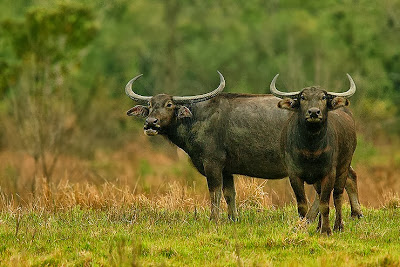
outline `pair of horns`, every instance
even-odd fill
[[[218,87],[214,90],[208,93],[192,96],[174,96],[172,97],[175,102],[183,104],[186,103],[194,103],[204,101],[212,98],[222,92],[225,86],[225,80],[222,74],[218,71],[217,71],[220,77],[220,83]],[[132,99],[136,101],[143,102],[149,102],[152,97],[150,96],[143,96],[133,92],[132,87],[133,82],[140,78],[144,74],[140,74],[129,81],[126,86],[125,89],[126,94]],[[282,98],[288,97],[289,98],[297,98],[300,92],[301,91],[291,92],[282,92],[277,89],[275,85],[279,74],[277,74],[273,79],[270,85],[270,89],[271,93],[277,97]],[[328,92],[329,95],[348,98],[355,94],[356,90],[356,86],[352,78],[349,74],[346,74],[349,80],[350,84],[350,88],[346,92],[338,93],[332,92]]]
[[[192,96],[173,96],[172,98],[176,104],[194,103],[204,101],[212,98],[222,92],[225,86],[225,80],[222,74],[218,71],[217,71],[219,75],[220,79],[220,83],[218,87],[214,90],[210,92],[204,94]],[[143,96],[133,92],[132,87],[133,82],[140,78],[143,74],[140,74],[129,81],[126,86],[125,89],[126,94],[133,100],[141,102],[149,102],[152,97],[153,96]]]
[[[297,98],[300,92],[301,91],[293,92],[282,92],[277,89],[275,85],[277,79],[279,75],[278,73],[273,79],[270,85],[270,89],[271,93],[277,97],[282,98]],[[356,86],[352,78],[349,74],[346,74],[350,82],[350,88],[346,92],[338,93],[332,92],[328,92],[328,95],[348,98],[355,94],[356,90]]]

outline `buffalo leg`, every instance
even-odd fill
[[[304,187],[304,183],[301,179],[296,176],[290,176],[290,182],[296,197],[297,205],[298,209],[298,213],[301,218],[305,217],[308,210],[308,207],[307,200]]]
[[[353,168],[350,165],[349,169],[349,173],[348,177],[346,181],[345,189],[348,195],[350,203],[351,209],[351,216],[354,218],[359,218],[363,217],[360,204],[358,195],[357,182],[357,175]],[[317,192],[313,203],[306,216],[306,217],[309,222],[311,222],[315,220],[318,215],[319,211],[319,197]]]
[[[342,205],[344,186],[345,186],[348,174],[347,172],[346,172],[336,179],[334,188],[333,192],[333,196],[336,214],[335,213],[335,218],[334,231],[342,231],[344,226],[343,227],[342,210]]]
[[[320,182],[316,182],[313,186],[316,191],[316,197],[315,195],[316,201],[315,199],[314,204],[317,200],[318,204],[318,210],[317,214],[318,218],[317,230],[318,232],[321,228],[321,214],[319,212],[319,203],[320,195],[319,195],[321,187],[321,183]]]
[[[236,206],[236,197],[235,182],[232,174],[223,174],[223,177],[222,190],[224,193],[225,200],[227,205],[228,205],[228,219],[232,220],[233,221],[237,221],[238,217]]]
[[[228,207],[228,219],[232,220],[233,221],[237,221],[238,217],[238,215],[236,207],[236,194],[234,182],[234,178],[232,174],[223,174],[223,191],[224,197]]]
[[[315,193],[315,197],[312,205],[308,211],[306,215],[307,221],[309,222],[313,222],[316,218],[318,216],[319,210],[319,196],[317,192]]]
[[[321,234],[325,234],[329,235],[331,234],[331,230],[329,222],[329,206],[330,196],[333,189],[334,181],[334,175],[329,175],[325,177],[321,180],[321,185],[318,189],[320,190],[319,194],[320,198],[320,206],[319,208],[321,216]]]
[[[345,188],[348,195],[351,207],[351,216],[354,218],[359,218],[363,217],[359,200],[358,196],[357,181],[357,175],[353,168],[350,165],[349,170],[349,174],[348,179],[347,179]]]
[[[215,162],[210,161],[205,163],[204,164],[204,170],[206,175],[207,181],[210,197],[211,207],[211,211],[210,220],[213,220],[218,221],[219,219],[220,207],[220,203],[222,192],[222,171],[218,164]]]
[[[320,231],[321,227],[321,223],[322,219],[321,218],[321,214],[319,214],[318,218],[317,231]]]

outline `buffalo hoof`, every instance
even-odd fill
[[[335,231],[339,231],[340,232],[344,230],[344,226],[343,223],[338,223],[336,224],[335,222],[334,229],[333,230]]]
[[[238,222],[238,216],[236,215],[228,215],[228,220],[232,222]]]
[[[363,212],[352,212],[351,215],[352,218],[355,219],[359,219],[363,217],[364,217],[362,213]]]
[[[314,222],[318,215],[318,212],[314,213],[316,212],[311,212],[309,211],[306,215],[305,217],[308,223]]]
[[[311,222],[315,221],[315,220],[319,214],[318,206],[316,209],[314,206],[314,204],[308,211],[306,215],[307,222]]]
[[[308,209],[307,205],[299,205],[298,208],[298,214],[301,220],[302,219],[305,217],[306,217]]]
[[[322,227],[320,233],[322,234],[326,234],[328,236],[332,234],[331,228],[329,226],[327,227]]]
[[[321,228],[321,216],[319,216],[318,221],[317,227],[317,231],[319,231]]]

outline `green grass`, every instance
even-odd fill
[[[345,211],[345,230],[328,237],[316,233],[316,222],[306,225],[298,220],[294,206],[284,208],[260,211],[254,210],[242,211],[240,223],[230,223],[224,218],[219,223],[209,222],[206,212],[190,212],[147,209],[106,210],[83,210],[78,207],[68,211],[52,213],[37,211],[4,211],[0,213],[0,265],[5,266],[47,266],[68,265],[143,266],[154,265],[181,266],[185,265],[216,266],[254,265],[259,266],[271,265],[278,266],[400,266],[400,209],[364,209],[364,219],[350,219],[348,207]]]

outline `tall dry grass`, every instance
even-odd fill
[[[160,150],[157,143],[154,147],[146,138],[141,138],[135,142],[129,143],[121,149],[111,152],[98,150],[92,159],[84,159],[68,155],[61,155],[54,172],[53,184],[48,184],[43,181],[41,173],[34,169],[34,161],[27,153],[12,151],[0,151],[0,209],[14,209],[18,207],[34,208],[39,207],[51,210],[63,210],[78,206],[83,208],[100,209],[131,207],[146,207],[154,209],[185,210],[208,210],[208,193],[206,179],[197,172],[190,162],[186,154],[182,152],[176,152],[175,146],[167,146]],[[377,207],[396,205],[396,197],[400,192],[400,164],[392,157],[391,161],[378,162],[373,159],[370,164],[358,164],[354,167],[358,174],[360,199],[362,206]],[[237,205],[240,209],[251,208],[260,209],[286,205],[290,203],[295,203],[292,190],[287,179],[277,180],[267,180],[236,176]],[[310,186],[306,186],[310,202],[314,197],[314,189]],[[223,200],[222,208],[227,209]]]
[[[41,211],[52,212],[67,211],[78,207],[82,209],[101,210],[112,210],[117,211],[121,210],[134,209],[177,211],[192,212],[208,212],[209,204],[208,194],[204,194],[195,190],[196,189],[175,181],[167,184],[168,190],[164,193],[156,194],[140,193],[136,192],[126,185],[116,184],[110,182],[106,182],[100,185],[96,185],[88,182],[76,183],[72,184],[67,180],[60,181],[58,185],[52,187],[48,185],[45,179],[41,179],[40,188],[35,195],[28,195],[22,196],[18,194],[6,194],[0,187],[0,211],[6,211],[17,213],[22,210],[27,211]],[[239,211],[250,209],[261,211],[265,209],[270,209],[276,207],[267,191],[266,186],[269,181],[250,178],[238,178],[236,183],[237,193],[237,202]],[[380,207],[391,209],[395,209],[400,208],[400,199],[398,194],[390,191],[383,195],[380,203]],[[222,211],[226,211],[226,205],[223,200],[221,207]]]
[[[21,196],[17,194],[8,195],[0,189],[0,211],[9,211],[28,210],[33,211],[38,210],[55,211],[66,211],[79,207],[83,209],[108,210],[112,209],[117,210],[133,208],[138,209],[163,210],[174,211],[204,211],[208,210],[209,204],[208,195],[197,192],[194,188],[188,186],[177,182],[168,183],[168,189],[166,193],[160,194],[153,194],[137,193],[128,186],[118,185],[110,182],[106,182],[100,185],[95,185],[87,182],[71,184],[68,180],[63,180],[56,186],[50,187],[44,178],[41,179],[40,190],[34,195]],[[238,209],[255,209],[260,210],[273,207],[273,205],[268,195],[264,190],[265,183],[259,184],[254,178],[247,182],[241,178],[237,185],[239,193],[237,197],[238,205]],[[221,209],[226,210],[226,205],[223,201]]]

